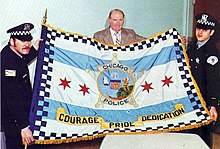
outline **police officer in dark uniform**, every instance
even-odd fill
[[[218,114],[216,108],[218,106],[217,102],[220,98],[220,79],[219,75],[220,59],[219,53],[215,45],[213,38],[217,24],[217,20],[212,16],[206,13],[202,13],[195,16],[197,22],[196,27],[196,36],[194,40],[190,43],[188,48],[187,53],[189,59],[190,69],[195,80],[200,90],[202,96],[206,103],[206,105],[209,110],[210,116],[213,120],[217,120]],[[207,145],[211,146],[210,135],[210,130],[211,125],[203,126],[192,130],[192,132],[198,134],[207,144]]]
[[[8,30],[7,33],[10,33],[10,37],[9,44],[4,47],[1,52],[1,125],[5,133],[6,139],[6,143],[7,149],[16,149],[25,148],[22,146],[22,142],[28,144],[34,141],[32,133],[28,126],[29,126],[29,116],[31,103],[32,93],[32,89],[30,81],[29,76],[28,64],[36,57],[38,53],[37,51],[39,47],[40,39],[32,46],[31,41],[33,37],[29,31],[34,28],[34,25],[30,23],[25,23]]]

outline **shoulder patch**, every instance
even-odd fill
[[[212,65],[215,65],[218,61],[218,60],[217,56],[210,56],[209,58],[208,56],[207,63],[208,63]]]

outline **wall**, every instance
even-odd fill
[[[107,17],[110,10],[114,8],[120,8],[126,13],[125,27],[132,28],[139,34],[143,36],[148,37],[158,32],[164,31],[171,27],[175,27],[182,35],[191,35],[191,32],[186,31],[191,27],[192,22],[190,17],[193,12],[189,7],[191,7],[191,0],[154,0],[156,1],[150,0],[104,0],[56,0],[23,0],[15,1],[10,0],[2,2],[0,11],[1,17],[1,46],[5,45],[8,41],[9,35],[6,34],[7,29],[8,29],[24,22],[32,22],[35,26],[33,33],[35,37],[39,37],[41,28],[41,22],[44,15],[46,8],[48,11],[48,16],[47,23],[55,27],[60,28],[67,31],[76,32],[88,36],[92,36],[95,31],[102,29],[108,26],[107,21]]]

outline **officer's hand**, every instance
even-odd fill
[[[212,106],[210,109],[210,115],[211,119],[215,120],[216,122],[218,115],[216,108]]]
[[[34,139],[32,133],[32,131],[28,128],[30,127],[27,127],[21,130],[22,141],[25,146],[27,144],[28,145],[34,141]]]
[[[44,40],[42,39],[38,39],[33,46],[37,51],[39,48],[40,42]]]
[[[184,44],[188,42],[187,37],[185,36],[181,36],[181,39]]]

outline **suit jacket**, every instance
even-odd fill
[[[123,45],[127,44],[131,44],[131,43],[140,41],[145,39],[145,38],[140,36],[136,34],[134,30],[130,29],[122,28],[121,31],[121,44]],[[103,43],[106,44],[114,44],[111,34],[110,29],[109,27],[101,31],[99,31],[94,34],[94,38],[98,40],[98,41]]]

